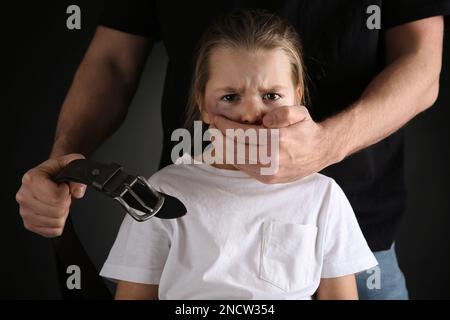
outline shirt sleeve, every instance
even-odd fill
[[[331,278],[343,276],[363,271],[372,268],[378,264],[365,239],[359,226],[352,208],[344,193],[334,180],[331,184],[327,206],[327,220],[323,243],[323,264],[321,278]]]
[[[160,33],[157,15],[157,11],[155,1],[145,0],[106,0],[104,4],[103,10],[98,23],[100,25],[124,32],[136,35],[147,37],[154,42],[160,40]]]
[[[434,16],[446,16],[446,22],[448,22],[448,15],[450,15],[450,0],[383,0],[381,12],[382,20],[382,25],[383,29],[387,29],[410,22]]]
[[[145,222],[138,222],[134,220],[127,214],[124,219],[115,242],[101,271],[100,275],[113,281],[119,280],[145,284],[159,284],[160,279],[166,262],[170,247],[170,238],[171,230],[169,221],[160,219],[151,219]]]

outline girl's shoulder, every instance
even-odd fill
[[[324,175],[320,173],[315,173],[308,176],[293,182],[292,181],[292,186],[293,190],[300,191],[296,194],[299,194],[298,198],[302,198],[302,201],[306,201],[306,198],[309,199],[313,198],[316,202],[325,203],[334,203],[348,200],[344,192],[337,182],[331,177]]]
[[[193,177],[198,176],[198,164],[194,166],[195,163],[192,158],[189,154],[184,154],[183,156],[178,158],[174,163],[167,166],[161,169],[155,173],[150,177],[149,181],[167,182],[175,180],[179,183],[180,182],[186,179],[189,180]]]
[[[184,194],[189,194],[190,190],[197,187],[203,183],[204,177],[199,171],[199,167],[188,163],[187,158],[184,156],[180,158],[173,164],[167,166],[154,173],[148,180],[149,184],[153,186],[157,190],[176,197],[182,199]]]

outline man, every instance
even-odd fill
[[[47,237],[56,237],[62,233],[68,214],[72,196],[82,198],[86,187],[76,184],[57,186],[49,179],[73,159],[89,155],[118,128],[125,118],[130,101],[136,89],[142,69],[151,46],[157,41],[163,40],[169,58],[162,107],[164,135],[164,145],[161,166],[170,165],[171,133],[181,126],[191,77],[191,65],[196,43],[204,29],[214,17],[233,7],[258,7],[273,11],[290,20],[296,27],[302,40],[309,83],[310,104],[307,109],[299,106],[275,109],[262,120],[266,127],[280,128],[280,169],[275,176],[257,176],[258,165],[245,165],[240,168],[265,183],[275,183],[291,181],[319,171],[334,178],[343,188],[353,207],[365,236],[381,267],[381,289],[370,290],[366,283],[369,273],[357,275],[360,299],[407,299],[407,292],[404,278],[398,266],[393,245],[396,229],[405,205],[403,178],[403,136],[400,128],[434,103],[438,94],[442,54],[443,16],[450,12],[450,0],[382,1],[232,1],[216,1],[212,4],[156,1],[108,1],[96,34],[76,75],[60,114],[54,146],[49,160],[27,172],[16,198],[20,205],[20,212],[27,229]],[[367,22],[370,16],[366,11],[372,4],[381,9],[382,30],[368,28]],[[234,128],[237,124],[220,117],[213,120],[218,129]]]

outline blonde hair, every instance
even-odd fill
[[[200,40],[195,59],[192,82],[188,99],[188,106],[185,113],[185,127],[191,127],[194,120],[199,120],[201,116],[199,108],[204,97],[206,85],[210,75],[209,70],[210,58],[214,50],[218,48],[244,49],[250,51],[256,51],[260,49],[282,49],[287,55],[291,64],[293,84],[301,89],[301,104],[305,104],[307,99],[306,78],[302,55],[301,43],[297,32],[289,22],[276,15],[260,9],[238,9],[214,21],[212,25],[206,30]]]

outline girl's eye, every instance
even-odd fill
[[[264,101],[265,100],[268,100],[275,101],[280,99],[282,97],[279,94],[275,93],[268,93],[263,96]]]
[[[238,97],[237,94],[229,94],[224,96],[220,99],[227,102],[234,102],[236,101]]]

